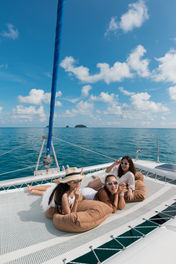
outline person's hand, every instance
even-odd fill
[[[83,169],[82,167],[80,174],[83,175]]]
[[[114,165],[115,166],[119,164],[120,162],[120,160],[115,160]]]
[[[129,200],[131,201],[133,198],[133,193],[131,189],[129,189],[126,195]]]
[[[80,193],[80,189],[76,189],[74,193],[75,195],[75,200],[78,200],[80,198],[81,194]]]
[[[127,184],[124,182],[123,182],[119,184],[119,192],[122,191],[124,192],[127,191]]]

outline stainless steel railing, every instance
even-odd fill
[[[159,139],[158,137],[156,138],[144,138],[139,141],[138,140],[136,153],[135,158],[137,161],[138,159],[140,151],[141,152],[156,152],[157,154],[157,160],[158,164],[160,162],[159,159]],[[156,141],[156,149],[146,148],[145,148],[141,146],[144,141]]]

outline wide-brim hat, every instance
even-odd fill
[[[81,174],[81,170],[76,167],[71,167],[73,168],[68,168],[66,169],[66,173],[65,178],[59,181],[61,183],[66,183],[71,181],[82,180],[83,180],[85,176]]]

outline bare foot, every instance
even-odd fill
[[[32,189],[33,186],[29,185],[27,185],[28,190],[31,194],[33,190]]]
[[[52,181],[55,183],[59,183],[61,179],[62,180],[63,179],[61,177]]]

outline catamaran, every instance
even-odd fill
[[[138,171],[142,172],[145,178],[145,184],[147,188],[147,196],[145,200],[141,202],[128,203],[124,211],[119,211],[109,217],[102,223],[94,229],[81,233],[69,233],[56,230],[51,219],[46,218],[41,208],[41,197],[29,194],[27,188],[27,184],[42,184],[50,182],[54,179],[65,176],[65,171],[60,169],[57,159],[52,138],[54,109],[58,66],[63,4],[63,0],[58,0],[56,35],[51,98],[49,128],[48,136],[43,136],[43,140],[35,170],[33,176],[0,181],[0,212],[1,248],[0,263],[33,263],[37,264],[42,263],[71,263],[79,264],[116,263],[165,263],[174,264],[176,257],[175,249],[176,237],[176,223],[175,219],[176,211],[176,164],[159,163],[159,145],[157,148],[157,161],[143,160],[139,160],[140,147],[138,146],[134,163]],[[102,177],[110,163],[96,165],[85,167],[83,172],[87,175],[82,184],[84,187],[92,179],[92,175],[96,175]],[[46,155],[44,158],[45,170],[39,170],[40,161],[46,140],[47,140]],[[57,167],[49,168],[52,160],[51,150]]]

